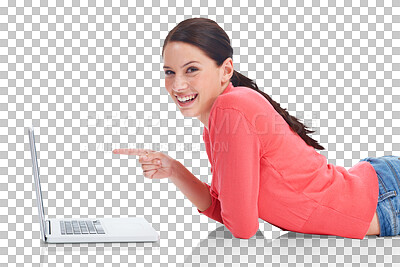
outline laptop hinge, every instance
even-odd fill
[[[45,222],[46,228],[46,233],[45,238],[47,235],[51,235],[51,225],[50,220],[46,220],[46,224]]]

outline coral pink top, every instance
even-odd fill
[[[350,238],[363,239],[368,230],[377,206],[379,190],[377,174],[370,162],[359,162],[347,171],[344,167],[327,164],[327,159],[306,143],[295,133],[264,96],[249,87],[234,87],[231,82],[226,89],[217,98],[210,111],[208,129],[204,126],[203,137],[211,166],[212,178],[211,186],[205,183],[210,190],[212,203],[210,207],[201,213],[225,225],[236,238],[250,238],[258,231],[260,218],[284,230],[309,234],[332,235]]]

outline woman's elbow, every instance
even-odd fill
[[[249,239],[255,235],[257,231],[255,232],[244,231],[241,231],[237,232],[231,234],[236,238],[245,239]]]
[[[233,236],[237,238],[244,239],[248,239],[254,236],[255,235],[259,228],[259,226],[258,221],[252,228],[246,227],[239,228],[233,229],[229,229]]]

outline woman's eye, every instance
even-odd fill
[[[198,69],[194,67],[191,67],[187,69],[187,73],[192,73],[198,70]],[[170,70],[166,70],[165,73],[165,75],[168,75],[166,76],[174,74],[174,72]]]
[[[191,68],[188,68],[187,72],[191,73],[197,71],[198,69],[194,67],[189,67]]]

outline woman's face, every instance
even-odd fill
[[[180,109],[181,113],[186,117],[196,117],[208,127],[208,115],[215,100],[223,91],[229,83],[230,77],[227,81],[226,75],[224,70],[225,62],[220,67],[200,49],[193,45],[182,42],[173,41],[168,43],[164,49],[164,58],[165,86],[168,92],[171,96],[173,100]],[[195,96],[195,99],[185,103],[180,102],[177,96],[185,98],[187,96]]]

